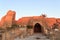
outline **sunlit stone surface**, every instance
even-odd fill
[[[26,38],[22,38],[22,39],[18,37],[14,39],[17,40],[51,40],[49,39],[45,36],[39,33],[38,33],[36,34],[35,34],[31,36],[27,36]]]

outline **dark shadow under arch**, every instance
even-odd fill
[[[42,31],[42,26],[38,23],[37,22],[34,26],[34,33],[41,33]]]

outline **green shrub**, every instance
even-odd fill
[[[28,30],[29,29],[30,29],[34,28],[30,25],[27,25]]]

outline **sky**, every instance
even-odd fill
[[[0,19],[5,15],[7,15],[5,14],[9,11],[7,10],[12,10],[16,12],[16,20],[17,20],[22,17],[29,16],[40,16],[42,13],[47,15],[47,17],[55,17],[60,18],[60,0],[0,0]]]

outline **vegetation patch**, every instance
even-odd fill
[[[30,25],[27,25],[28,30],[29,29],[30,29],[34,28]]]

